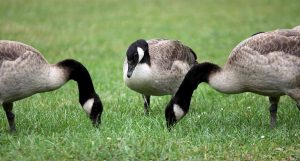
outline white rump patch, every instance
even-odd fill
[[[137,62],[140,62],[144,56],[144,50],[142,48],[138,47],[137,48],[137,49],[139,57],[139,61]]]
[[[176,104],[174,104],[173,106],[173,110],[177,121],[178,120],[181,119],[185,113],[184,112],[180,106]]]
[[[92,99],[89,99],[84,103],[83,108],[87,114],[90,114],[91,112],[94,101],[94,98],[90,98]]]

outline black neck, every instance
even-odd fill
[[[200,83],[204,82],[208,83],[210,74],[215,73],[213,72],[217,72],[222,69],[217,65],[210,63],[206,62],[204,63],[198,64],[192,67],[186,75],[184,79],[174,97],[174,101],[183,108],[186,108],[185,111],[189,111],[188,110],[193,92],[197,87]]]
[[[82,106],[88,99],[92,97],[95,93],[94,87],[89,73],[87,69],[79,62],[75,60],[69,59],[59,62],[57,65],[62,67],[66,69],[67,72],[69,72],[69,79],[71,79],[77,82],[79,91],[79,101]]]
[[[140,62],[141,64],[144,63],[149,64],[147,65],[151,66],[150,57],[148,49],[146,52],[145,50],[144,56],[141,60]]]

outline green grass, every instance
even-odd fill
[[[200,61],[211,61],[220,65],[224,64],[232,48],[240,41],[259,31],[266,31],[278,28],[290,28],[300,24],[300,4],[298,0],[285,1],[281,0],[229,0],[196,0],[184,1],[170,0],[160,1],[134,0],[136,1],[98,0],[49,0],[45,1],[29,0],[1,0],[0,5],[0,39],[16,40],[32,45],[42,52],[49,62],[54,63],[66,58],[74,58],[84,63],[91,73],[95,86],[104,104],[103,123],[99,129],[93,128],[88,118],[79,105],[77,88],[75,82],[70,82],[58,90],[49,93],[37,94],[29,98],[16,102],[14,107],[18,132],[12,135],[7,132],[7,122],[4,112],[0,112],[0,160],[300,160],[300,114],[293,101],[286,96],[281,99],[278,115],[278,126],[272,131],[269,126],[268,100],[264,97],[248,93],[236,95],[226,95],[218,93],[206,85],[201,85],[194,93],[190,111],[184,119],[180,121],[171,133],[166,130],[164,116],[164,109],[171,96],[159,97],[152,97],[151,112],[148,117],[143,115],[143,106],[141,96],[125,87],[122,78],[122,68],[124,56],[129,44],[139,38],[163,38],[178,39],[193,48],[197,54]]]

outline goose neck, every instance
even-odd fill
[[[207,62],[199,64],[198,64],[192,67],[186,75],[177,92],[176,93],[174,98],[178,104],[182,105],[182,107],[184,107],[188,108],[190,103],[191,98],[194,90],[197,88],[200,83],[204,82],[208,83],[209,81],[210,76],[213,74],[221,71],[221,69],[218,65]]]
[[[83,106],[85,102],[95,95],[95,92],[93,84],[89,73],[87,69],[79,62],[75,60],[69,59],[68,59],[58,63],[58,66],[60,66],[66,69],[68,76],[69,74],[69,79],[76,81],[78,85],[79,95],[79,101],[82,106]]]

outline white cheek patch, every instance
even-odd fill
[[[83,108],[87,114],[90,114],[91,112],[94,101],[94,99],[92,98],[90,99],[89,99],[84,103]]]
[[[181,119],[184,115],[185,113],[179,105],[175,104],[173,106],[173,110],[177,121],[178,120]]]
[[[139,57],[139,61],[137,62],[140,62],[144,56],[144,50],[142,48],[138,47],[137,48],[137,49]]]

